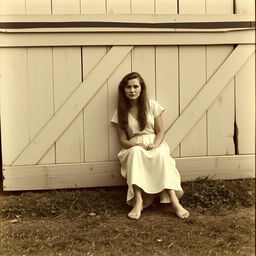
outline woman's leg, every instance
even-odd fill
[[[179,202],[179,201],[176,195],[175,191],[170,189],[171,190],[167,190],[168,193],[170,197],[172,205],[173,208],[179,218],[184,219],[189,217],[189,213],[186,209],[185,210],[182,206]]]
[[[141,215],[141,211],[143,210],[143,206],[142,191],[138,186],[134,185],[133,184],[133,188],[135,196],[135,201],[134,206],[130,213],[128,215],[129,218],[134,219],[139,219]]]

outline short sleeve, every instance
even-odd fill
[[[150,108],[154,117],[154,118],[158,116],[165,110],[164,107],[163,107],[157,102],[153,100],[150,100]]]
[[[110,121],[111,122],[117,124],[118,124],[118,114],[116,109]]]

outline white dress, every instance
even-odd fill
[[[118,155],[121,165],[121,174],[126,180],[128,185],[127,198],[127,204],[133,206],[134,202],[134,193],[132,185],[136,185],[142,189],[145,192],[143,196],[143,208],[147,207],[152,204],[155,196],[160,194],[160,203],[170,203],[170,199],[168,194],[164,189],[170,189],[175,190],[178,198],[179,198],[183,195],[183,191],[181,187],[181,181],[180,176],[175,164],[175,160],[170,155],[169,145],[164,141],[163,141],[160,146],[155,149],[148,151],[140,146],[135,146],[128,149],[122,149]],[[153,100],[149,100],[149,110],[147,116],[147,125],[143,131],[140,131],[139,126],[139,122],[130,114],[128,114],[128,125],[127,132],[131,142],[142,143],[146,144],[153,143],[155,137],[154,118],[161,114],[165,110],[160,104]],[[116,110],[111,120],[111,122],[118,124],[118,119],[117,110]]]

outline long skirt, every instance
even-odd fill
[[[176,167],[175,160],[170,155],[169,145],[164,141],[163,141],[160,146],[155,149],[148,151],[140,146],[135,146],[128,149],[122,149],[118,155],[121,165],[121,175],[125,178],[128,185],[127,198],[127,205],[134,206],[134,192],[133,185],[135,185],[142,189],[143,193],[143,208],[150,206],[157,195],[160,195],[160,203],[170,203],[170,197],[166,190],[167,189],[175,190],[177,197],[179,198],[184,194],[181,185],[181,180],[180,175]],[[147,145],[154,142],[155,134],[144,134],[133,137],[130,141],[137,143],[143,143]]]

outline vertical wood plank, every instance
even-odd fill
[[[194,97],[200,90],[206,82],[205,61],[205,46],[181,46],[180,49],[180,57],[179,61],[180,75],[180,111],[182,112]],[[200,120],[184,139],[181,144],[181,156],[202,156],[206,154],[206,114]]]
[[[107,82],[103,86],[84,109],[84,130],[85,152],[85,161],[104,161],[108,160],[108,124],[109,126],[108,117],[107,90]],[[106,47],[83,47],[83,70],[84,78],[93,69],[106,53]]]
[[[79,85],[82,79],[81,70],[81,47],[62,47],[60,48],[53,48],[53,58],[54,62],[53,66],[54,78],[54,97],[55,111],[58,109]],[[83,129],[83,116],[81,112],[56,142],[56,163],[84,162]]]
[[[25,0],[0,0],[0,15],[17,14],[25,14],[26,5]]]
[[[108,126],[109,124],[107,118],[107,83],[105,83],[101,89],[97,93],[89,103],[83,110],[84,128],[84,155],[85,161],[103,161],[108,160]],[[107,52],[107,47],[83,47],[82,62],[83,60],[83,77],[85,78]],[[83,14],[105,14],[107,8],[105,0],[93,1],[95,0],[81,0],[81,10]]]
[[[179,115],[179,61],[178,63],[179,55],[179,48],[174,46],[156,46],[156,99],[166,108],[163,117],[164,125],[165,129],[169,128],[170,126],[175,120]],[[177,1],[175,0],[156,0],[155,2],[156,14],[177,14],[178,10]],[[171,153],[173,157],[179,157],[180,153],[179,144],[175,150]],[[167,140],[167,141],[170,146],[172,142]]]
[[[234,130],[234,79],[227,85],[227,86],[208,110],[207,112],[208,130],[208,155],[227,155],[235,153],[235,149],[233,140]],[[221,64],[229,55],[233,51],[233,46],[207,46],[207,80],[216,72],[218,68]]]
[[[52,0],[52,13],[55,14],[80,14],[81,10],[80,9],[80,0]]]
[[[205,52],[206,50],[204,46],[183,46],[179,48],[180,57],[179,61],[180,73],[180,111],[182,112],[189,103],[193,98],[200,90],[206,82],[206,56]],[[184,139],[182,142],[180,147],[181,151],[181,156],[202,156],[207,154],[207,146],[206,123],[206,113],[192,129]],[[188,0],[179,0],[179,14],[205,14],[205,0],[196,0],[192,1]]]
[[[10,165],[24,149],[29,142],[29,129],[28,86],[27,57],[27,48],[10,48],[8,49],[1,49],[0,69],[1,99],[1,127],[2,149],[2,157],[4,165]]]
[[[206,0],[206,14],[233,14],[233,0]]]
[[[33,138],[36,134],[43,126],[53,113],[54,112],[53,99],[53,92],[52,59],[52,48],[29,48],[28,51],[28,69],[29,83],[30,117],[30,138]],[[26,0],[26,14],[51,14],[51,0],[40,0],[36,1],[30,0]],[[54,144],[48,151],[41,159],[38,164],[44,164],[55,163],[55,149]]]
[[[106,13],[106,9],[105,0],[96,0],[98,1],[92,0],[81,0],[81,14],[104,14]]]
[[[165,129],[168,129],[174,121],[178,118],[179,114],[179,87],[178,52],[178,46],[161,46],[156,48],[156,100],[165,107],[165,112],[164,110],[163,117],[164,125]],[[179,149],[175,148],[177,149],[173,153],[172,151],[172,156],[179,157]],[[167,140],[167,141],[170,146],[172,142]]]
[[[38,1],[30,0],[26,0],[26,13],[29,14],[51,14],[51,0],[36,0]]]
[[[53,48],[54,72],[54,97],[55,111],[61,106],[74,90],[80,84],[82,79],[81,68],[81,47],[65,47],[63,48]],[[84,162],[84,149],[83,126],[83,113],[80,113],[73,121],[70,125],[56,142],[56,163]],[[52,0],[53,14],[80,14],[80,0]]]
[[[135,0],[131,0],[131,9],[133,14],[154,14],[155,12],[154,0],[139,0],[141,1]]]
[[[155,2],[156,14],[177,14],[177,0],[156,0]]]
[[[248,154],[255,153],[255,52],[235,77],[235,84],[236,106],[236,122],[238,130],[238,154]]]
[[[53,91],[52,68],[52,48],[28,48],[28,73],[29,95],[29,106],[30,118],[29,122],[30,132],[30,139],[33,139],[36,135],[42,128],[54,113],[53,100]],[[55,154],[54,147],[52,147],[45,156],[41,159],[40,164],[51,163],[55,163]]]
[[[255,14],[255,0],[235,0],[235,13],[238,14]]]
[[[109,123],[111,119],[113,114],[117,107],[118,89],[119,82],[120,82],[123,77],[127,74],[131,72],[131,52],[123,61],[111,76],[109,77],[108,82],[108,102],[109,110],[108,117]],[[115,128],[112,124],[110,124],[109,135],[109,159],[112,160],[117,160],[117,155],[121,148],[117,135]]]
[[[145,81],[147,87],[147,91],[149,99],[155,99],[155,47],[151,46],[138,46],[133,49],[132,54],[132,71],[139,72]]]
[[[205,4],[205,0],[192,0],[194,1],[188,0],[179,0],[179,14],[205,14],[205,8],[206,8]]]
[[[207,113],[207,118],[208,126],[207,124],[208,134],[207,132],[208,140],[208,155],[225,155],[234,154],[235,150],[233,138],[234,132],[234,79],[227,85],[227,86],[208,110]],[[221,64],[229,55],[233,51],[233,46],[206,46],[207,54],[207,80],[216,72],[218,68]],[[206,0],[206,10],[207,14],[233,14],[233,0],[228,0],[224,1],[218,0]]]
[[[118,87],[119,83],[123,77],[127,74],[131,72],[131,52],[118,67],[108,79],[108,123],[109,127],[108,132],[109,157],[109,160],[118,160],[117,155],[121,148],[117,135],[116,130],[112,123],[110,123],[110,119],[111,119],[113,114],[117,107]],[[121,1],[117,0],[107,0],[107,9],[108,13],[115,14],[127,14],[131,13],[131,0],[125,0]]]
[[[131,12],[130,7],[130,0],[125,0],[119,1],[121,0],[107,0],[107,13],[110,14],[129,14]]]

